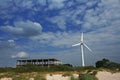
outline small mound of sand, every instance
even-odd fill
[[[0,80],[12,80],[12,78],[1,78]]]
[[[47,74],[46,79],[49,80],[70,80],[70,77],[68,76],[64,77],[64,76],[61,75],[63,74],[55,74],[53,75]]]
[[[47,74],[46,77],[47,80],[71,80],[71,76],[63,76],[63,74]],[[77,74],[73,74],[74,79],[75,78],[78,78],[79,75]]]
[[[96,76],[98,79],[99,80],[120,80],[120,73],[113,73],[113,74],[110,72],[105,71],[101,71],[99,72],[98,72]]]

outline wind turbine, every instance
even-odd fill
[[[93,51],[88,47],[86,43],[84,43],[83,38],[83,32],[81,35],[81,41],[79,43],[72,45],[73,47],[76,46],[80,46],[81,47],[82,59],[82,66],[84,67],[85,66],[84,57],[84,48],[83,50],[84,46],[91,52]]]

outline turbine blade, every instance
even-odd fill
[[[77,43],[77,44],[72,45],[72,47],[81,45],[81,43]]]
[[[82,31],[81,38],[82,43],[83,41],[83,33]]]
[[[88,50],[92,52],[92,51],[84,42],[83,44]]]

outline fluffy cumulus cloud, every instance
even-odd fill
[[[16,22],[15,21],[14,26],[8,26],[10,25],[6,26],[2,26],[1,29],[2,30],[16,36],[29,36],[27,37],[32,36],[34,36],[40,34],[42,30],[42,27],[39,23],[30,21],[25,21],[27,22],[19,21],[21,22]]]
[[[29,54],[25,52],[20,52],[16,54],[11,56],[11,58],[28,58],[29,56]]]

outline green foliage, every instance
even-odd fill
[[[109,60],[107,59],[102,59],[104,60],[98,61],[96,62],[96,66],[97,68],[102,67],[107,67],[107,65],[109,62]]]
[[[69,64],[63,64],[63,65],[71,67],[73,67],[73,65]]]
[[[66,65],[59,65],[57,66],[53,66],[49,68],[53,71],[73,71],[74,70],[73,67]]]
[[[94,75],[95,76],[96,75],[98,71],[96,70],[89,70],[88,69],[87,74]]]
[[[73,68],[69,66],[63,65],[53,66],[49,67],[45,66],[47,67],[43,67],[30,65],[28,66],[27,66],[16,68],[0,68],[0,73],[9,72],[15,72],[19,73],[30,72],[49,72],[62,71],[73,71]]]
[[[104,68],[115,69],[119,69],[120,71],[120,64],[113,62],[112,62],[107,59],[104,59],[96,62],[96,67],[98,68],[103,67]]]
[[[65,72],[62,76],[66,77],[67,76],[72,76],[72,74],[68,72],[66,74]]]
[[[88,74],[83,74],[82,76],[82,80],[98,80],[95,76]]]
[[[75,76],[71,76],[71,80],[78,80],[80,79],[73,77]]]
[[[34,79],[37,80],[46,80],[45,75],[41,74],[37,74]]]
[[[12,78],[14,79],[12,80],[29,80],[29,77],[25,76],[17,76]]]
[[[93,66],[84,66],[86,67],[76,66],[78,67],[74,67],[75,72],[76,71],[81,71],[90,70],[94,70],[97,69]]]
[[[47,67],[49,66],[43,66],[45,67],[40,66],[30,65],[30,64],[25,66],[17,68],[16,69],[15,71],[20,73],[27,72],[49,72],[62,71],[73,71],[74,70],[73,67],[72,67],[68,65],[63,65],[51,66]]]
[[[72,65],[68,64],[59,65],[53,66],[48,66],[50,67],[46,66],[42,67],[43,66],[37,66],[30,64],[28,64],[28,65],[20,67],[13,68],[7,67],[9,68],[0,68],[0,73],[7,72],[14,72],[18,73],[31,72],[50,72],[63,71],[79,71],[92,70],[96,68],[92,66],[82,67],[73,67]]]
[[[84,71],[86,69],[84,67],[78,66],[73,68],[75,69],[73,70],[80,71]]]

